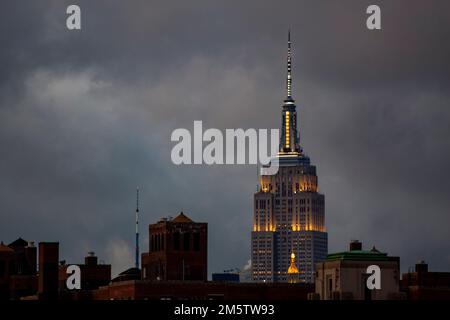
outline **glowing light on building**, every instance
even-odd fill
[[[290,112],[288,111],[286,111],[285,116],[285,144],[286,148],[290,148]]]
[[[283,104],[280,116],[282,133],[280,140],[278,156],[279,164],[279,171],[274,175],[261,175],[259,179],[260,186],[254,196],[254,223],[252,235],[252,280],[258,282],[300,282],[313,283],[315,278],[315,264],[325,259],[327,255],[327,236],[324,225],[325,221],[324,195],[317,192],[317,180],[316,167],[312,165],[309,158],[303,151],[300,145],[300,136],[297,130],[297,114],[295,102],[292,95],[291,46],[289,33],[288,40],[288,63],[286,84],[287,94]],[[302,258],[295,264],[295,255]],[[288,263],[291,255],[291,267]]]

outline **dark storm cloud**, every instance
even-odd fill
[[[142,188],[142,248],[147,249],[147,226],[162,216],[175,215],[182,209],[195,220],[209,222],[210,272],[244,265],[249,257],[252,197],[256,184],[256,167],[175,167],[170,160],[170,135],[173,129],[181,127],[192,129],[193,120],[204,120],[204,127],[231,128],[276,128],[279,124],[279,109],[284,93],[286,30],[291,26],[294,43],[294,93],[298,105],[303,146],[318,168],[321,191],[326,195],[326,214],[330,251],[342,250],[350,238],[359,238],[368,244],[401,256],[403,270],[420,258],[428,259],[433,269],[449,269],[448,242],[450,177],[449,108],[450,5],[442,1],[264,1],[183,1],[77,1],[82,9],[82,31],[70,32],[65,29],[65,10],[70,1],[3,1],[0,22],[0,150],[0,237],[7,242],[19,236],[32,240],[61,240],[63,258],[76,262],[90,249],[96,250],[101,258],[115,263],[115,272],[132,264],[134,188],[138,185]],[[374,2],[382,7],[382,32],[370,32],[365,27],[365,8]]]

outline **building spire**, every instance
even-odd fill
[[[296,265],[295,260],[295,256],[294,252],[292,252],[290,258],[290,265],[287,272],[288,278],[288,282],[291,283],[295,283],[299,282],[299,271]]]
[[[288,274],[298,274],[299,272],[299,271],[296,265],[295,259],[295,255],[293,251],[292,250],[290,257],[290,265],[288,269]]]
[[[290,28],[288,31],[288,40],[287,63],[287,73],[286,84],[287,96],[283,103],[282,110],[282,127],[280,141],[280,146],[279,150],[281,154],[297,154],[301,153],[301,149],[299,143],[300,139],[297,130],[297,116],[295,102],[292,96],[292,67],[291,36]]]
[[[292,63],[291,46],[291,42],[290,29],[289,27],[288,34],[288,42],[287,61],[287,79],[286,84],[287,96],[286,101],[293,101],[292,94]]]
[[[136,228],[135,233],[136,231],[135,248],[135,268],[137,268],[139,269],[139,236],[139,187],[137,187],[136,190]]]

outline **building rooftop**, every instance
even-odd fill
[[[0,252],[13,252],[15,251],[11,248],[3,244],[5,243],[1,242],[0,245]]]
[[[192,223],[193,221],[182,212],[178,215],[178,216],[173,219],[172,222],[179,223]]]
[[[370,250],[354,250],[329,254],[328,253],[326,261],[344,260],[361,261],[388,261],[389,259],[387,253],[382,253],[374,248]]]
[[[20,237],[8,245],[10,247],[26,247],[28,245],[28,241],[25,240]]]
[[[141,278],[141,270],[137,268],[133,267],[122,272],[116,277],[111,280],[113,282],[119,282],[133,280],[140,280]]]

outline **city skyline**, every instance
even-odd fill
[[[321,192],[326,194],[329,252],[339,251],[353,238],[359,239],[369,246],[374,244],[391,254],[400,256],[403,272],[423,258],[436,270],[450,270],[449,241],[450,179],[446,164],[450,162],[448,77],[450,73],[447,16],[450,4],[441,4],[425,12],[419,1],[399,1],[424,19],[406,18],[402,5],[384,4],[383,33],[375,35],[362,28],[361,12],[366,4],[289,2],[263,5],[254,16],[255,3],[211,5],[206,2],[179,8],[162,2],[154,6],[143,1],[130,6],[117,1],[79,1],[84,11],[83,30],[76,35],[63,30],[66,2],[42,1],[23,6],[8,0],[0,20],[6,25],[0,29],[2,72],[0,79],[0,222],[0,239],[8,244],[20,236],[27,240],[60,241],[62,258],[68,261],[82,261],[84,254],[92,250],[114,266],[116,274],[133,265],[135,236],[135,186],[140,185],[140,226],[146,226],[162,217],[184,211],[198,221],[207,221],[214,233],[209,240],[209,273],[246,265],[250,255],[253,196],[257,182],[255,166],[174,166],[170,161],[170,133],[174,128],[189,127],[196,118],[213,128],[279,128],[279,102],[283,99],[286,28],[291,27],[295,43],[296,79],[295,98],[305,109],[300,120],[305,150],[320,170]],[[148,243],[147,235],[141,232],[140,245]],[[169,22],[157,17],[170,14]]]

